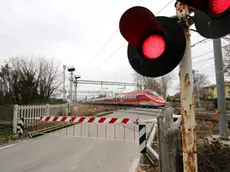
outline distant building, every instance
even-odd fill
[[[204,87],[204,91],[207,92],[208,98],[217,98],[217,91],[216,84],[214,84]],[[230,98],[230,81],[226,81],[225,84],[225,94],[226,98]]]

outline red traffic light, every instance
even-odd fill
[[[160,57],[163,53],[165,51],[166,45],[164,38],[158,35],[152,35],[148,37],[143,41],[142,47],[142,51],[144,55],[148,58],[153,59]]]
[[[144,76],[151,77],[156,77],[164,75],[168,73],[174,69],[179,63],[183,57],[185,49],[186,43],[185,35],[183,30],[181,26],[173,19],[166,17],[155,17],[150,10],[144,7],[135,6],[129,9],[121,16],[120,23],[120,31],[122,35],[128,42],[128,58],[131,65],[134,70],[140,74]]]
[[[210,16],[211,17],[222,17],[220,16],[224,15],[229,12],[230,5],[230,1],[228,0],[178,0],[176,1],[182,2],[200,11],[204,12]]]
[[[223,13],[229,9],[230,5],[230,0],[211,0],[209,1],[209,5],[210,11],[214,14],[219,14]]]
[[[178,2],[182,2],[195,9],[194,20],[194,22],[197,32],[204,37],[209,38],[219,38],[224,36],[230,33],[230,0],[177,0]]]
[[[133,7],[127,10],[122,16],[120,20],[120,26],[119,24],[121,34],[131,45],[137,49],[141,49],[144,40],[151,35],[163,35],[163,30],[153,14],[146,8],[136,6],[138,7]]]

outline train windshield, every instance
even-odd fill
[[[159,96],[159,94],[158,94],[154,91],[148,91],[148,95],[149,94],[153,96]]]

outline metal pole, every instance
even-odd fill
[[[65,83],[65,75],[66,65],[63,65],[63,100],[65,101],[66,100],[66,96]]]
[[[74,96],[75,106],[77,103],[75,102],[77,102],[76,98],[77,86],[75,82],[75,86],[74,84],[75,88],[74,94],[75,92]],[[76,83],[76,80],[75,81]]]
[[[77,78],[76,80],[76,87],[75,88],[76,92],[76,96],[75,94],[76,98],[75,101],[76,99],[76,107],[77,105],[77,100],[78,102],[77,95]]]
[[[201,108],[200,97],[201,97],[200,94],[200,83],[198,80],[197,85],[197,107],[198,109]]]
[[[219,38],[217,39],[213,39],[214,57],[215,65],[216,81],[217,91],[218,107],[220,114],[219,124],[220,138],[227,138],[228,136],[228,125],[227,120],[228,122],[226,109],[225,94],[224,82],[223,65],[222,52],[221,43],[221,39]]]
[[[194,101],[194,108],[198,107],[197,106],[197,86],[194,91],[193,89]],[[197,85],[196,75],[196,71],[194,70],[192,70],[193,78],[194,85]]]
[[[72,89],[73,79],[73,71],[71,71],[70,75],[71,73],[70,86],[70,100],[73,101],[72,93]]]
[[[181,104],[182,126],[182,142],[183,160],[183,164],[184,172],[198,172],[197,159],[196,139],[195,116],[194,108],[193,85],[192,65],[191,50],[191,45],[190,38],[189,23],[187,17],[189,15],[189,11],[188,6],[182,3],[178,2],[177,4],[176,2],[176,9],[177,15],[180,21],[184,28],[186,39],[186,48],[183,59],[182,60],[180,64],[180,69],[179,73],[180,79],[180,96]]]

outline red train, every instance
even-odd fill
[[[136,92],[125,93],[120,95],[105,97],[101,98],[97,98],[89,100],[88,100],[84,103],[95,104],[103,104],[112,105],[110,104],[117,105],[129,105],[133,106],[158,107],[164,107],[166,103],[163,97],[158,94],[154,91],[150,90],[146,89],[148,90],[144,90]]]

